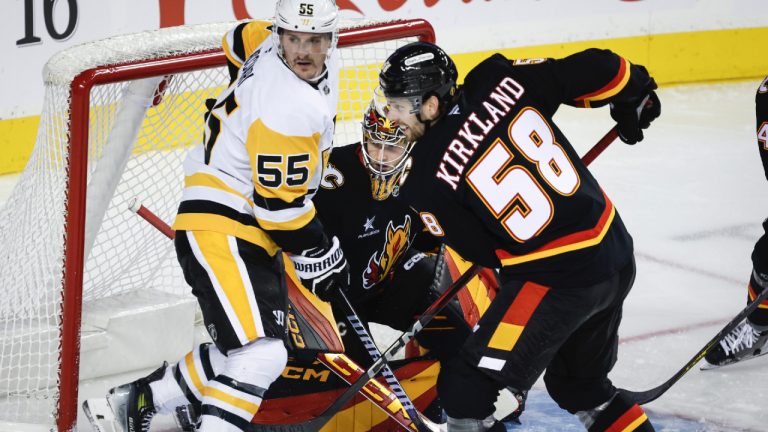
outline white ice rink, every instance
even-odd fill
[[[626,303],[618,364],[611,376],[617,386],[643,391],[666,380],[688,361],[720,328],[745,306],[746,286],[751,269],[750,253],[761,232],[760,222],[768,215],[768,187],[759,158],[755,136],[754,95],[760,79],[744,82],[680,86],[659,89],[663,113],[646,133],[646,140],[632,147],[616,141],[590,167],[617,207],[635,242],[637,265],[637,281]],[[657,401],[647,405],[650,419],[657,422],[657,431],[768,431],[768,355],[744,364],[703,372],[696,367]],[[555,119],[582,155],[613,125],[607,108],[590,110],[563,107]],[[567,417],[559,421],[539,382],[535,387],[521,426],[513,430],[540,431],[580,430]],[[83,386],[81,396],[94,397],[114,380]],[[90,430],[81,416],[79,431]],[[172,430],[165,426],[154,430]]]

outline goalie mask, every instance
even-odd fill
[[[385,114],[387,106],[379,103],[375,97],[364,114],[363,127],[362,152],[365,164],[370,173],[373,198],[380,201],[384,200],[397,191],[410,166],[411,160],[409,156],[414,143],[407,141],[405,135],[398,125],[387,118]]]
[[[278,49],[278,54],[289,67],[293,68],[285,55],[285,48],[281,39],[281,35],[286,30],[295,32],[327,35],[330,39],[330,43],[320,44],[309,41],[301,41],[301,50],[313,54],[325,54],[324,64],[328,59],[336,48],[338,40],[338,8],[334,0],[278,0],[273,23],[272,34],[274,44]],[[313,81],[320,77],[324,71],[320,70],[316,76],[307,80]],[[302,79],[306,78],[297,73]]]

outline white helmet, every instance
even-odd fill
[[[279,29],[310,33],[331,33],[332,43],[327,53],[328,57],[338,44],[338,32],[339,10],[334,0],[278,0],[273,25],[273,34],[277,37]],[[276,46],[280,47],[278,38]]]

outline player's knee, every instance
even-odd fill
[[[548,370],[544,376],[544,381],[548,392],[552,399],[563,409],[573,414],[579,411],[591,409],[609,400],[615,394],[616,389],[607,377],[601,378],[591,378],[587,379],[562,376],[554,374]]]
[[[240,348],[228,351],[226,367],[223,374],[233,379],[265,389],[279,377],[287,363],[287,351],[282,340],[271,338],[260,338]]]
[[[600,432],[616,430],[643,432],[652,432],[655,430],[647,416],[642,408],[623,394],[622,392],[617,392],[610,400],[592,409],[578,412],[575,414],[584,425],[588,432]]]
[[[201,430],[234,431],[246,430],[254,414],[258,411],[267,390],[280,374],[287,363],[287,351],[281,340],[272,338],[260,338],[242,347],[228,352],[226,363],[222,372],[209,381],[207,387],[215,390],[204,395],[201,410]],[[238,410],[233,410],[231,406],[236,406]]]
[[[457,419],[487,419],[494,411],[494,404],[498,396],[498,392],[502,385],[496,382],[460,357],[457,357],[443,365],[438,377],[437,390],[447,416]]]

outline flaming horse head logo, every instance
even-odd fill
[[[363,287],[368,290],[386,277],[408,247],[410,240],[410,231],[411,221],[410,216],[406,215],[405,220],[403,224],[395,227],[392,221],[389,220],[386,231],[386,240],[383,248],[380,253],[374,253],[370,258],[367,266],[363,274]]]

